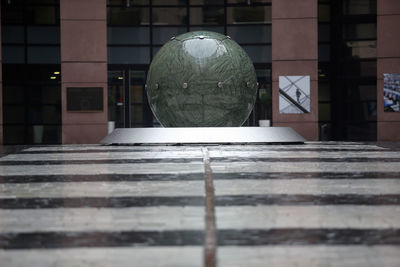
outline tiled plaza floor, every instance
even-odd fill
[[[303,145],[148,146],[111,146],[89,145],[17,147],[0,147],[0,267],[27,266],[33,267],[52,266],[245,266],[400,266],[400,147],[398,143],[387,144],[328,142],[310,142]]]

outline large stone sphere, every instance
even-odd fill
[[[257,93],[257,85],[256,74],[252,62],[246,53],[237,43],[226,36],[217,33],[206,31],[187,32],[171,39],[157,53],[150,66],[147,78],[147,93],[150,106],[155,116],[164,127],[218,127],[241,126],[247,119],[253,108]]]

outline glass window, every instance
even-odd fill
[[[205,7],[190,8],[190,24],[199,25],[205,24],[208,25],[223,25],[225,17],[224,16],[224,8],[209,6],[203,6]]]
[[[127,0],[107,0],[107,5],[124,6],[141,5],[149,5],[149,0],[130,0],[128,3]]]
[[[108,50],[108,63],[111,64],[149,64],[150,62],[150,57],[149,48],[147,47],[109,47]]]
[[[257,3],[270,3],[273,1],[271,0],[227,0],[227,3],[230,4],[248,4],[246,5]]]
[[[318,61],[321,62],[325,62],[330,61],[330,46],[329,44],[319,45],[318,48]]]
[[[318,27],[318,41],[321,42],[329,42],[330,40],[330,25],[326,24],[319,24]]]
[[[143,101],[143,85],[132,85],[131,88],[131,103],[142,103]]]
[[[375,0],[344,0],[343,6],[343,10],[344,14],[350,15],[363,14],[376,14],[377,1]]]
[[[187,20],[186,8],[153,8],[152,11],[152,20],[154,25],[185,25]]]
[[[28,64],[59,64],[60,62],[60,48],[57,46],[29,46],[27,50],[28,56]]]
[[[355,58],[376,58],[376,41],[353,41],[349,42],[345,42],[347,47],[350,51],[352,57]]]
[[[224,0],[190,0],[190,4],[193,5],[222,5],[224,4]]]
[[[318,18],[319,22],[329,22],[330,20],[330,5],[319,4],[318,7]]]
[[[202,31],[200,30],[207,31],[211,31],[216,32],[222,34],[224,34],[224,27],[192,27],[191,26],[190,31]]]
[[[141,105],[131,105],[131,113],[132,111],[131,118],[131,124],[138,124],[143,123],[143,106]]]
[[[119,44],[149,44],[150,42],[150,31],[149,27],[108,27],[107,32],[108,44],[114,45]]]
[[[251,59],[253,63],[267,63],[272,61],[272,55],[271,46],[267,45],[263,46],[242,46],[242,47],[247,53]]]
[[[257,6],[253,7],[228,7],[227,10],[227,23],[230,24],[234,24],[257,23],[267,23],[271,22],[271,6]]]
[[[149,25],[149,8],[137,8],[113,7],[109,7],[108,9],[107,7],[108,23],[110,25],[116,25],[114,26],[123,25]]]
[[[8,86],[4,86],[3,93],[3,102],[5,105],[8,104],[23,104],[24,102],[24,87],[20,86],[12,86],[6,85]]]
[[[24,43],[24,27],[22,26],[3,26],[1,30],[2,30],[2,42],[5,43]]]
[[[152,0],[152,4],[156,6],[159,5],[186,5],[187,1],[188,0]]]
[[[266,25],[254,26],[246,25],[248,26],[228,26],[227,29],[227,34],[234,40],[239,43],[254,43],[265,42],[270,43],[271,41],[271,27],[270,25]]]
[[[3,64],[21,64],[25,63],[25,51],[24,46],[9,46],[3,45],[2,50],[2,57]],[[5,80],[6,78],[4,77],[3,79]]]
[[[19,4],[13,2],[12,4],[2,4],[1,7],[1,15],[2,23],[3,25],[8,24],[23,24],[24,22],[24,9],[23,5],[17,5]]]
[[[3,116],[4,120],[3,123],[6,124],[23,124],[25,120],[25,110],[23,105],[6,105],[5,103],[3,110]]]
[[[165,43],[173,37],[181,34],[186,32],[186,27],[153,27],[153,43],[156,44],[163,44]]]
[[[359,62],[360,66],[360,76],[376,76],[377,74],[377,65],[375,60],[371,61],[363,61]]]
[[[16,126],[8,125],[10,126],[5,126],[3,127],[4,135],[4,144],[22,144],[24,143],[25,131],[25,127],[23,126]]]
[[[330,85],[327,83],[319,83],[318,86],[318,99],[320,102],[329,101],[330,101],[331,96],[330,95]]]
[[[27,42],[33,44],[59,44],[60,42],[60,28],[58,27],[52,27],[28,26],[27,29]]]
[[[331,119],[331,104],[329,103],[319,103],[319,120],[322,121],[330,121]]]
[[[30,24],[45,24],[49,25],[53,24],[59,24],[59,9],[54,6],[27,6],[27,22]]]
[[[346,24],[344,30],[344,38],[348,40],[361,39],[376,39],[376,32],[377,32],[375,23],[370,23],[366,24]]]

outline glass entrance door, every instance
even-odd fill
[[[109,70],[108,75],[108,115],[109,121],[113,121],[115,124],[115,128],[151,127],[156,126],[157,122],[153,117],[152,113],[147,100],[147,95],[145,89],[146,78],[147,72],[143,69],[136,69],[131,67],[127,67],[123,67],[115,70]]]

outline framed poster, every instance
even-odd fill
[[[399,112],[400,110],[400,74],[384,74],[384,111],[387,112]]]
[[[310,76],[279,76],[279,109],[281,114],[295,114],[310,113]]]
[[[67,87],[67,111],[103,111],[103,87]]]

